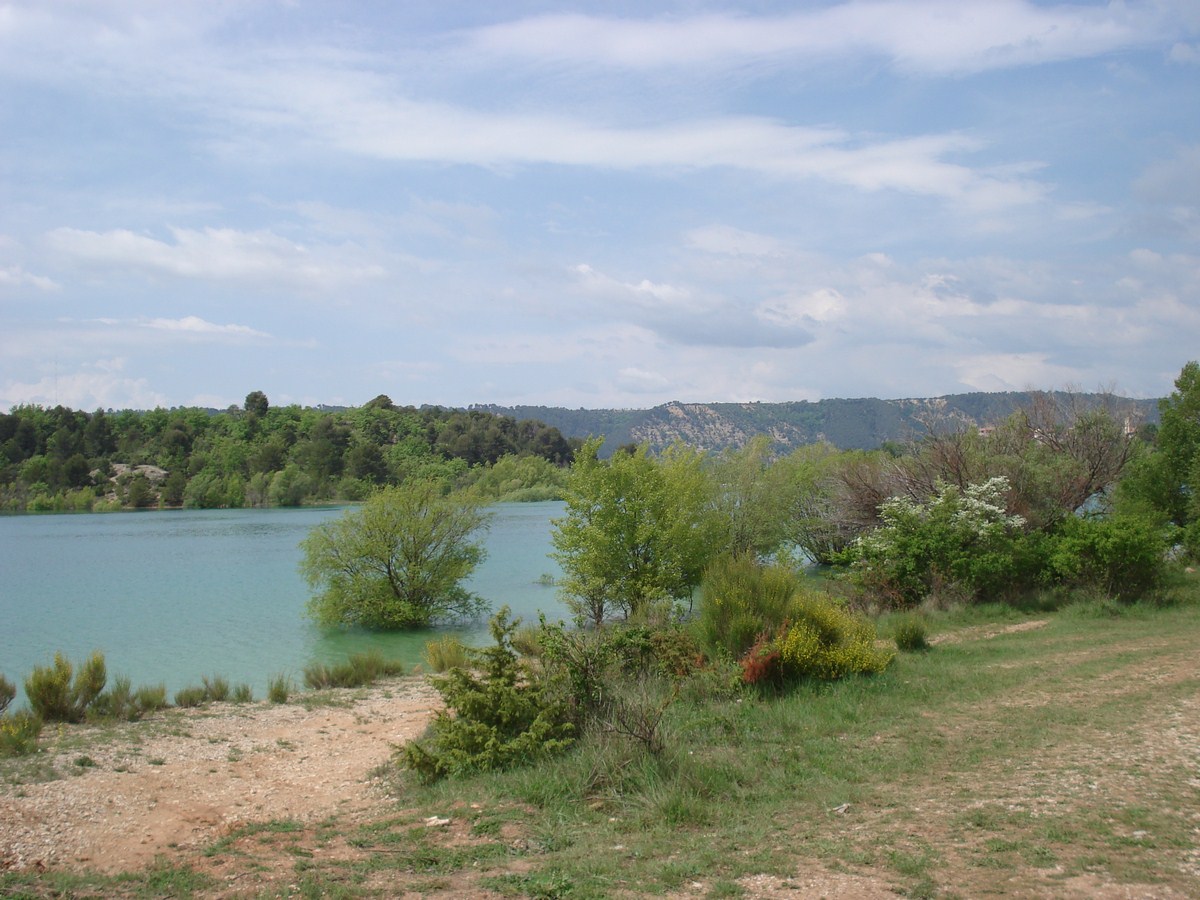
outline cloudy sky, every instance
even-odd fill
[[[1038,387],[1114,388],[1133,397],[1164,396],[1184,363],[1200,356],[1200,4],[1190,0],[1072,3],[983,0],[576,2],[417,0],[399,3],[299,0],[0,0],[0,410],[22,403],[95,407],[225,406],[261,389],[276,403],[360,404],[383,392],[399,403],[648,407],[669,400],[730,401],[919,396]]]

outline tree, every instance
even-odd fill
[[[434,481],[417,481],[376,492],[361,508],[313,529],[302,543],[302,570],[311,587],[321,591],[309,601],[308,614],[324,626],[359,626],[376,629],[411,629],[425,627],[440,621],[475,617],[485,609],[485,601],[464,589],[461,583],[484,557],[484,547],[472,537],[488,524],[490,516],[474,499],[462,493],[445,495],[442,484]]]
[[[556,520],[552,540],[564,572],[563,596],[580,617],[598,626],[616,613],[628,618],[660,602],[687,599],[699,580],[716,544],[718,523],[711,506],[711,489],[700,452],[678,446],[670,448],[659,458],[649,457],[646,445],[630,453],[617,453],[607,463],[597,458],[602,439],[589,439],[577,454],[567,484],[567,517]]]
[[[256,390],[249,393],[245,398],[243,407],[246,413],[261,417],[265,416],[269,409],[269,400],[267,396],[264,392]]]

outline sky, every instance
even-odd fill
[[[1067,3],[1014,0],[842,0],[838,2],[537,2],[293,0],[0,0],[0,411],[21,403],[79,408],[225,407],[260,389],[275,403],[360,405],[383,393],[399,404],[479,404],[646,408],[665,402],[797,401],[839,397],[897,398],[1038,388],[1111,389],[1133,398],[1166,396],[1184,363],[1200,356],[1200,3],[1190,0]]]

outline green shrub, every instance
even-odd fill
[[[1158,586],[1163,576],[1168,545],[1167,529],[1149,519],[1135,516],[1085,517],[1072,516],[1063,522],[1054,536],[1051,554],[1051,565],[1058,579],[1075,587],[1091,586],[1112,597],[1124,600],[1133,600]]]
[[[34,713],[22,710],[12,715],[0,715],[0,757],[7,758],[33,754],[37,749],[37,743],[42,727],[42,719]]]
[[[14,698],[16,694],[16,687],[0,673],[0,715],[3,715]]]
[[[116,676],[111,687],[99,696],[88,711],[88,718],[122,720],[132,721],[140,717],[131,681],[127,676]]]
[[[400,764],[414,771],[423,780],[431,782],[450,775],[505,769],[537,760],[567,748],[572,742],[574,730],[563,710],[546,695],[541,681],[529,678],[510,642],[517,626],[508,620],[509,610],[506,606],[490,622],[495,646],[471,651],[472,659],[480,674],[459,667],[433,681],[446,703],[448,710],[438,713],[424,740],[409,742],[399,751]]]
[[[168,704],[165,684],[160,684],[138,687],[135,696],[135,701],[138,707],[143,713],[147,713],[167,708]]]
[[[930,645],[927,638],[927,625],[925,619],[919,615],[910,613],[898,618],[893,627],[893,638],[899,650],[910,652],[929,649]]]
[[[853,614],[828,596],[820,594],[799,594],[792,603],[790,621],[780,628],[773,639],[762,637],[743,659],[743,677],[749,683],[789,681],[807,678],[834,680],[853,674],[873,674],[885,670],[893,658],[892,651],[876,647],[875,628],[869,621]]]
[[[246,683],[240,683],[233,689],[231,697],[234,703],[243,704],[253,702],[253,691],[251,686]]]
[[[468,663],[468,654],[466,646],[455,636],[448,635],[426,642],[422,657],[433,672],[442,673],[452,668],[457,668],[465,667]]]
[[[980,484],[973,484],[962,490],[946,484],[923,505],[904,497],[892,497],[879,505],[880,526],[852,543],[839,557],[839,563],[850,565],[852,577],[858,586],[890,607],[911,608],[922,602],[939,583],[956,585],[975,600],[987,600],[1025,588],[1037,581],[1045,565],[1036,539],[1027,537],[1021,530],[1026,520],[1006,512],[1005,499],[1010,484],[1005,476],[996,476]]]
[[[723,649],[735,658],[743,657],[763,632],[774,633],[787,617],[789,605],[800,584],[800,579],[789,566],[778,564],[763,566],[750,556],[724,557],[708,567],[701,585],[700,607],[697,628],[706,646],[713,650]]]
[[[277,704],[284,704],[288,702],[292,687],[291,680],[288,676],[281,674],[276,674],[269,678],[267,694],[269,702]]]
[[[25,682],[25,692],[32,711],[44,721],[77,722],[82,721],[88,709],[103,692],[107,678],[104,656],[96,650],[76,673],[71,662],[60,653],[56,653],[53,665],[48,667],[35,667]]]
[[[312,689],[343,688],[367,686],[383,677],[404,674],[405,668],[402,663],[385,660],[377,649],[364,653],[352,654],[345,662],[335,665],[328,665],[318,662],[313,662],[307,665],[304,670],[305,684]]]
[[[177,690],[174,696],[174,705],[181,708],[192,708],[201,706],[207,700],[207,693],[204,687],[200,686],[188,686]]]
[[[230,685],[227,679],[221,676],[211,676],[204,675],[202,678],[204,697],[205,701],[220,702],[228,701],[230,694]]]

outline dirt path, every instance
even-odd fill
[[[57,737],[51,725],[43,733],[44,752],[36,762],[43,773],[50,766],[63,776],[54,780],[0,785],[0,869],[85,868],[107,873],[141,869],[162,853],[201,850],[243,824],[287,820],[309,823],[334,815],[362,815],[386,802],[381,791],[368,784],[371,771],[390,758],[395,745],[420,734],[441,702],[424,680],[407,678],[367,690],[323,694],[323,702],[307,705],[217,705],[207,709],[170,712],[140,723],[112,728],[64,729]]]

